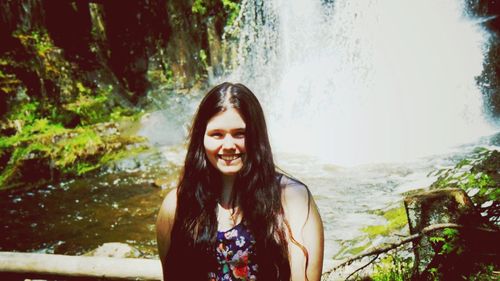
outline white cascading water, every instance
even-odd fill
[[[242,10],[239,20],[240,34],[238,66],[230,76],[221,79],[241,82],[249,86],[261,100],[265,111],[274,150],[314,156],[326,162],[344,165],[412,160],[418,157],[441,153],[457,145],[476,140],[480,136],[492,133],[494,129],[487,124],[483,115],[481,93],[474,79],[481,73],[488,33],[481,29],[477,21],[466,16],[462,1],[456,0],[338,0],[328,4],[318,0],[251,0],[242,2]]]

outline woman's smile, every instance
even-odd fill
[[[224,155],[218,155],[219,158],[226,161],[230,161],[229,162],[237,159],[241,157],[241,154],[224,154],[226,155],[222,154]]]

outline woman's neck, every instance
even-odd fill
[[[236,225],[240,222],[242,218],[241,213],[238,206],[238,202],[232,202],[232,194],[234,187],[235,176],[229,176],[223,175],[222,179],[222,192],[220,197],[218,211],[217,215],[218,225],[218,231],[226,231],[230,229]]]
[[[231,208],[233,207],[231,203],[232,194],[234,182],[235,180],[235,176],[231,175],[223,175],[222,178],[222,190],[220,198],[220,205],[225,208]]]

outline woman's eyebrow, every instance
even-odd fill
[[[206,132],[217,131],[245,131],[246,129],[245,127],[242,127],[238,128],[234,128],[227,130],[224,128],[207,128]]]
[[[226,130],[225,128],[219,127],[211,127],[213,128],[207,127],[206,132],[217,132],[228,131],[233,132],[242,131],[246,131],[246,127],[230,128],[232,129]]]

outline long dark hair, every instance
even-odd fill
[[[243,218],[256,239],[256,262],[259,266],[257,280],[290,280],[291,273],[288,257],[288,246],[284,224],[285,220],[281,199],[280,175],[276,172],[262,107],[254,94],[245,85],[226,82],[211,89],[201,102],[192,125],[189,144],[183,171],[178,185],[176,214],[171,236],[171,244],[166,260],[166,269],[164,279],[169,281],[186,280],[207,280],[209,272],[217,268],[215,249],[217,230],[217,204],[222,185],[221,173],[210,164],[206,156],[203,141],[208,120],[216,114],[230,107],[235,108],[239,112],[246,124],[245,139],[246,154],[243,167],[235,178],[232,199],[233,204],[238,202]]]

